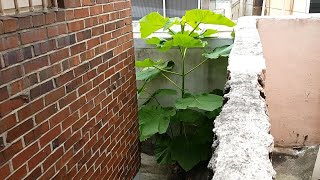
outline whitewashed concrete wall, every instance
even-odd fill
[[[263,57],[262,48],[258,32],[256,28],[256,17],[243,17],[239,19],[235,32],[236,34],[234,45],[230,55],[228,68],[229,74],[229,79],[226,85],[225,92],[225,99],[226,103],[223,108],[221,113],[215,121],[215,126],[214,131],[217,138],[213,144],[214,152],[213,156],[208,166],[212,169],[214,173],[213,180],[271,180],[275,177],[275,173],[268,155],[272,152],[273,142],[273,137],[269,134],[270,130],[269,118],[267,114],[267,108],[263,93],[263,72],[265,69],[265,62]]]

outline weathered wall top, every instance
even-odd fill
[[[230,55],[228,68],[229,72],[229,79],[226,85],[225,91],[226,93],[225,98],[226,102],[221,113],[215,121],[215,126],[214,131],[217,137],[213,145],[215,151],[211,160],[208,166],[214,171],[213,180],[261,180],[273,179],[275,172],[269,158],[269,154],[272,150],[273,144],[273,139],[270,133],[270,125],[267,113],[267,109],[263,91],[263,73],[265,69],[265,62],[263,57],[262,48],[258,32],[256,28],[256,17],[244,17],[239,19],[238,24],[235,30],[236,36],[233,49]]]

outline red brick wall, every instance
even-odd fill
[[[138,132],[136,91],[130,1],[104,0],[59,0],[59,6],[64,8],[56,12],[23,14],[12,16],[0,17],[0,119],[0,179],[48,179],[54,177],[60,179],[81,179],[133,179],[140,165],[140,157],[138,145]]]

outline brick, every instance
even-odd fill
[[[33,142],[38,138],[49,130],[49,124],[48,122],[44,122],[44,123],[36,127],[30,132],[24,136],[24,140],[26,145],[27,145]]]
[[[40,145],[42,147],[46,146],[47,144],[55,138],[61,133],[61,129],[60,126],[56,126],[56,127],[50,130],[39,139]]]
[[[80,129],[81,129],[81,126],[82,128],[87,121],[88,120],[86,116],[82,117],[80,120],[79,118],[77,122],[76,120],[76,123],[72,125],[72,131],[75,132]]]
[[[61,22],[66,21],[66,12],[63,10],[58,11],[56,12],[56,16],[57,22]],[[59,1],[59,6],[61,4]]]
[[[36,44],[32,47],[34,47],[34,50],[35,56],[40,56],[38,55],[44,54],[48,52],[56,49],[57,48],[55,40],[50,40],[40,43]]]
[[[69,8],[80,7],[81,5],[81,1],[79,0],[75,0],[71,1],[62,1],[64,2],[63,7],[65,8]]]
[[[33,128],[33,120],[31,119],[28,120],[23,122],[7,132],[7,136],[6,140],[8,144],[9,143],[13,141],[21,136],[26,133]]]
[[[83,8],[79,9],[75,9],[74,12],[74,17],[77,19],[84,18],[89,16],[89,8]]]
[[[71,32],[79,31],[83,29],[84,29],[84,21],[82,20],[77,21],[68,23],[68,31]]]
[[[85,97],[84,96],[80,98],[79,98],[74,102],[70,105],[70,107],[71,113],[75,112],[77,110],[81,107],[85,105],[86,101]]]
[[[29,47],[24,47],[22,50],[23,56],[23,60],[29,59],[33,57],[33,51],[32,46],[27,46]]]
[[[49,145],[47,146],[41,150],[35,153],[35,156],[34,156],[28,161],[28,165],[29,169],[34,169],[36,167],[51,153],[50,147]]]
[[[95,4],[95,0],[83,0],[83,2],[82,2],[84,6],[91,6]]]
[[[58,124],[64,120],[70,115],[69,108],[65,108],[65,109],[59,111],[59,113],[55,114],[53,117],[48,120],[51,128],[52,127],[53,127]]]
[[[26,96],[20,95],[22,96],[15,97],[3,102],[3,103],[0,104],[0,117],[3,117],[16,109],[23,106],[24,104],[28,103],[28,98]]]
[[[63,148],[61,147],[57,149],[54,152],[49,155],[43,163],[43,166],[44,170],[50,169],[48,168],[57,161],[63,154]]]
[[[66,20],[69,21],[74,19],[74,11],[72,8],[71,10],[67,10],[66,13]]]
[[[67,118],[62,122],[62,128],[63,130],[67,129],[79,119],[79,115],[78,112],[76,112],[74,113]]]
[[[20,30],[27,29],[33,27],[32,20],[32,16],[28,15],[24,16],[19,16],[18,19],[19,28]]]
[[[45,14],[45,24],[50,25],[48,24],[52,24],[56,22],[56,13],[54,12],[49,12]]]
[[[6,53],[3,55],[3,59],[5,67],[7,67],[18,63],[24,60],[23,53],[21,49],[17,49],[17,50],[10,51]]]
[[[59,29],[57,25],[52,26],[48,27],[47,28],[47,33],[49,38],[56,36],[57,36],[61,33],[59,33]]]
[[[16,156],[14,157],[12,161],[13,169],[15,170],[17,169],[27,161],[34,153],[38,152],[39,148],[38,149],[38,145],[39,144],[35,143],[26,148]]]
[[[8,176],[7,180],[13,180],[22,179],[27,173],[26,166],[23,166],[16,171],[9,177]]]
[[[74,70],[75,77],[77,77],[84,73],[88,71],[90,67],[89,68],[89,63],[85,63],[81,65],[76,67]]]
[[[67,150],[73,146],[76,142],[80,140],[81,136],[81,132],[79,131],[78,131],[74,133],[73,134],[70,138],[71,139],[69,139],[64,143],[64,147],[66,151]]]
[[[36,115],[35,116],[35,120],[36,124],[40,124],[44,121],[48,119],[49,117],[58,112],[58,108],[57,104],[54,104],[52,105],[48,107],[47,107],[39,113]]]
[[[80,55],[81,62],[83,62],[93,58],[94,56],[95,58],[95,54],[94,49],[90,49],[92,50],[89,50],[81,54]]]
[[[20,92],[31,86],[32,86],[38,83],[38,79],[36,74],[30,74],[32,75],[25,76],[25,78],[18,80],[10,84],[10,94],[11,96],[15,95]]]
[[[74,152],[71,148],[70,150],[63,154],[63,155],[58,161],[56,164],[56,168],[58,169],[63,166],[66,167],[68,166],[64,166],[70,161],[68,160],[71,160],[74,154]]]
[[[103,34],[105,31],[104,27],[105,29],[104,25],[100,26],[99,26],[92,29],[92,34],[93,36],[97,36]],[[115,37],[117,37],[116,35]]]
[[[27,106],[18,111],[18,117],[20,121],[21,121],[29,117],[39,111],[44,107],[44,104],[43,99],[40,99],[38,100],[28,104]]]
[[[88,41],[87,44],[88,45],[87,48],[90,49],[100,44],[100,37],[96,37],[98,38],[93,38]]]
[[[86,43],[84,42],[73,46],[71,46],[70,51],[71,49],[71,54],[72,56],[76,54],[78,54],[86,50]]]
[[[68,48],[66,49],[62,49],[54,53],[50,54],[50,63],[53,64],[61,61],[69,57],[69,50]]]
[[[70,128],[66,130],[58,136],[55,140],[56,141],[57,141],[59,146],[63,144],[64,142],[70,138],[72,133],[71,134],[71,130]]]
[[[41,180],[45,180],[50,179],[54,176],[55,172],[55,167],[53,166],[51,167],[44,173],[42,175],[40,178],[37,179]]]
[[[49,65],[49,60],[48,62],[49,57],[47,56],[42,56],[44,57],[40,57],[31,61],[29,61],[23,64],[24,70],[26,74],[28,74],[37,70],[44,67]]]
[[[32,18],[33,26],[36,27],[42,26],[46,24],[46,18],[44,14],[35,14],[37,15],[33,15]]]
[[[9,147],[2,151],[3,153],[3,155],[6,161],[10,160],[13,156],[23,149],[22,142],[21,140],[18,141],[10,145]],[[0,164],[2,164],[1,161]]]
[[[55,82],[58,87],[59,87],[65,84],[70,81],[75,77],[73,71],[68,71],[70,72],[67,72],[59,76],[60,77],[55,78]]]
[[[9,98],[9,94],[7,88],[8,87],[4,87],[0,88],[0,102],[4,100]]]
[[[0,41],[0,51],[3,51],[9,49],[15,48],[19,46],[20,44],[19,36],[16,34],[11,34],[13,35],[6,36],[1,38]]]
[[[79,87],[83,83],[82,78],[83,77],[79,77],[75,79],[70,82],[66,85],[66,92],[68,93],[73,91]]]
[[[4,22],[0,21],[0,35],[4,33],[4,28],[3,23]]]
[[[62,48],[76,43],[76,39],[75,34],[71,34],[73,35],[67,35],[69,36],[62,37],[58,39],[57,38],[58,48]]]
[[[39,178],[42,174],[41,170],[41,166],[39,166],[34,170],[30,173],[30,174],[26,176],[25,180],[31,180],[38,179],[38,176]]]
[[[109,22],[109,14],[106,14],[102,15],[98,17],[99,19],[99,24],[103,24]]]
[[[83,31],[79,32],[76,34],[77,40],[78,42],[88,39],[92,37],[92,33],[91,29],[90,29]]]
[[[57,65],[53,65],[45,69],[40,71],[39,75],[40,79],[40,81],[43,81],[53,77],[54,76],[60,74],[62,72],[61,65],[59,64],[55,64]]]
[[[15,18],[6,17],[2,19],[4,29],[4,33],[7,33],[16,31],[18,28],[18,20],[19,19]]]
[[[30,97],[32,100],[50,91],[54,89],[54,85],[52,80],[50,80],[46,82],[42,84],[41,84],[30,90]]]
[[[103,8],[103,6],[99,5],[97,6],[91,6],[90,9],[90,16],[99,15],[97,14],[102,14]]]
[[[10,169],[9,164],[7,164],[1,167],[0,168],[0,173],[2,177],[8,177],[10,173]]]
[[[50,92],[50,93],[45,96],[45,105],[48,105],[54,102],[56,102],[60,99],[65,96],[65,88],[63,87],[60,88],[55,90]]]
[[[85,28],[86,28],[98,25],[99,23],[98,17],[93,17],[85,19]]]
[[[17,124],[16,116],[13,113],[12,115],[5,117],[7,118],[2,118],[2,120],[0,122],[0,134],[1,134],[9,129],[13,127]]]
[[[26,32],[24,32],[20,34],[21,36],[21,42],[23,45],[26,44],[38,41],[45,40],[47,37],[47,32],[46,28],[41,28],[43,29],[33,29]]]

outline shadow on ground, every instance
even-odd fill
[[[276,180],[311,180],[312,175],[319,147],[315,146],[313,147],[308,147],[296,150],[280,149],[280,150],[276,148],[277,149],[274,153],[273,151],[272,159],[272,163],[274,168],[277,173]]]

